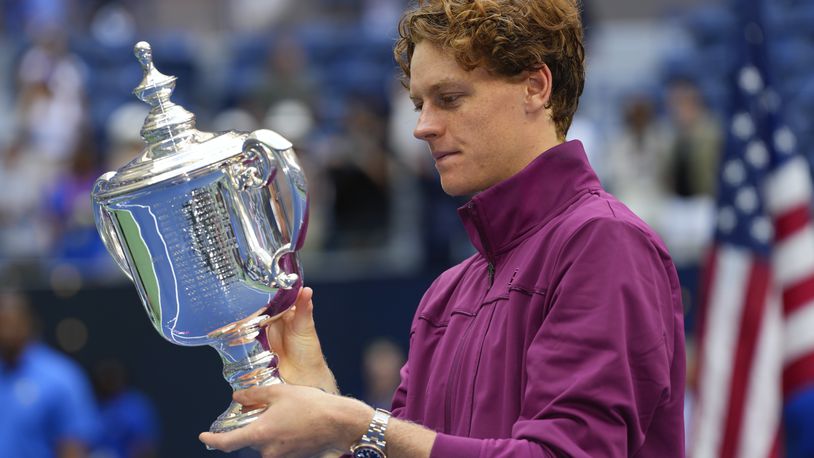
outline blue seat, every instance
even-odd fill
[[[781,81],[785,79],[794,79],[809,76],[814,76],[814,42],[801,38],[796,37],[794,38],[781,40],[769,43],[769,58],[776,81]]]
[[[709,44],[716,44],[728,41],[735,31],[736,23],[735,18],[730,10],[723,6],[715,5],[709,5],[695,9],[688,13],[684,19],[684,25],[699,46],[703,46]]]

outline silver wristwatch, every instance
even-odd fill
[[[352,446],[350,451],[353,458],[386,458],[385,448],[386,444],[385,438],[385,434],[391,413],[383,409],[376,409],[367,431],[358,442]]]

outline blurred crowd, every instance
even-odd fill
[[[411,136],[416,115],[400,83],[391,52],[397,21],[405,2],[397,0],[206,1],[140,2],[132,0],[0,0],[0,168],[0,279],[11,286],[47,286],[70,294],[82,285],[122,281],[95,231],[88,195],[95,179],[104,171],[117,169],[137,155],[143,146],[139,132],[148,108],[130,93],[143,76],[131,49],[136,40],[150,40],[158,70],[179,77],[173,100],[196,114],[199,129],[208,131],[274,129],[293,141],[305,168],[311,192],[311,222],[303,256],[309,278],[332,279],[404,274],[439,269],[471,253],[454,211],[461,201],[442,195],[427,148]],[[736,36],[731,13],[721,4],[702,5],[636,23],[605,22],[591,14],[592,2],[584,2],[589,69],[585,93],[569,136],[582,140],[606,187],[643,217],[664,237],[681,271],[691,309],[700,257],[712,234],[718,162],[726,132],[727,77],[732,65],[731,39]],[[779,82],[778,96],[803,152],[814,152],[814,129],[803,114],[814,108],[814,38],[806,18],[814,18],[813,6],[785,0],[769,3],[770,53]],[[189,16],[199,25],[177,25],[172,19]]]
[[[95,231],[88,196],[94,181],[103,171],[117,169],[137,155],[143,146],[139,132],[148,108],[130,94],[142,76],[131,46],[142,38],[152,42],[158,70],[179,78],[173,100],[197,114],[199,128],[207,131],[273,129],[293,141],[309,176],[312,207],[307,251],[324,253],[315,271],[345,275],[391,258],[392,271],[403,271],[420,263],[421,253],[412,254],[417,238],[412,197],[418,193],[415,175],[394,152],[387,131],[393,96],[399,90],[389,46],[401,6],[391,1],[349,2],[315,2],[305,28],[290,23],[308,2],[248,2],[224,20],[222,32],[161,29],[159,19],[143,18],[157,12],[158,6],[138,2],[46,1],[2,1],[2,14],[0,95],[5,129],[0,135],[0,271],[6,283],[46,283],[68,291],[88,282],[120,281]],[[169,15],[181,15],[198,4],[179,2]],[[220,14],[215,3],[204,4],[216,19]],[[262,27],[254,23],[259,15],[266,18]]]
[[[411,135],[415,115],[397,78],[391,47],[403,1],[365,0],[278,2],[201,3],[219,21],[214,29],[187,30],[166,26],[166,16],[184,15],[193,3],[177,2],[176,8],[136,1],[8,0],[2,2],[0,101],[4,129],[0,130],[0,269],[6,282],[38,282],[69,290],[86,282],[121,281],[95,232],[88,195],[95,178],[104,171],[116,169],[137,155],[143,144],[138,133],[148,108],[130,94],[142,76],[131,47],[139,39],[151,40],[158,70],[179,77],[173,99],[197,115],[199,128],[212,131],[272,128],[292,140],[305,166],[311,188],[312,213],[305,255],[309,273],[321,277],[406,273],[423,268],[440,268],[468,254],[467,242],[455,219],[456,201],[440,194],[429,154]],[[693,263],[709,238],[718,158],[723,137],[721,119],[725,104],[729,19],[723,7],[704,7],[664,20],[684,37],[653,61],[651,74],[619,77],[596,85],[607,50],[593,45],[606,28],[587,19],[589,66],[588,87],[571,136],[583,140],[607,187],[663,233],[679,263]],[[802,114],[811,102],[814,85],[803,57],[813,55],[810,35],[798,37],[784,28],[784,40],[775,56],[787,79],[782,93],[797,104],[789,109]],[[810,125],[801,121],[793,125],[810,138]]]

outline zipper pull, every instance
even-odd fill
[[[489,277],[489,284],[490,288],[493,285],[495,272],[495,267],[490,261],[487,268]]]

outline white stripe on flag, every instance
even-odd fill
[[[692,457],[697,458],[709,458],[719,456],[728,405],[731,379],[743,305],[752,259],[749,251],[731,246],[719,246],[715,271],[711,274],[711,288],[707,308],[704,334],[703,351],[701,355],[698,405],[695,411],[694,437],[690,438],[694,445]]]
[[[777,434],[780,420],[779,416],[782,406],[782,388],[780,383],[782,371],[781,356],[783,342],[781,332],[783,316],[781,302],[776,289],[770,287],[761,325],[757,340],[743,408],[743,417],[737,451],[735,455],[739,458],[768,458]]]
[[[783,358],[784,364],[788,364],[800,357],[811,352],[814,347],[814,301],[811,301],[795,311],[786,318],[784,330],[784,351]]]
[[[796,206],[803,204],[808,205],[811,200],[812,192],[809,165],[802,156],[798,155],[789,160],[766,179],[764,192],[767,209],[771,215],[776,216]]]
[[[776,245],[773,260],[773,265],[778,285],[783,288],[810,275],[814,270],[814,255],[814,229],[810,226],[805,226],[804,228],[796,232]]]

